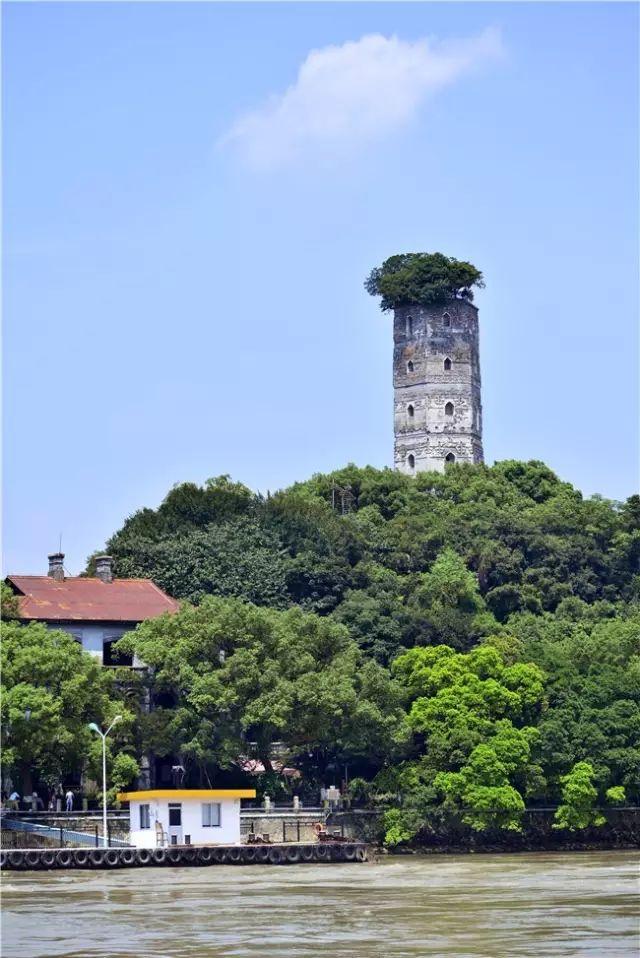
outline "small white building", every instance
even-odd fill
[[[256,798],[256,792],[252,789],[204,789],[196,790],[174,789],[158,789],[142,791],[118,793],[118,801],[129,802],[130,830],[130,843],[139,848],[150,848],[188,844],[195,845],[240,844],[240,817],[241,799]]]

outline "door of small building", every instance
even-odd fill
[[[168,808],[168,813],[169,817],[168,824],[168,828],[169,844],[174,845],[179,845],[183,844],[182,818],[182,807],[181,803],[169,803]]]

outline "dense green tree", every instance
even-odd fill
[[[586,828],[592,825],[601,825],[606,821],[596,808],[597,790],[593,785],[594,769],[588,762],[578,762],[567,775],[562,777],[562,796],[563,802],[556,811],[554,827],[568,829],[572,831]]]
[[[447,644],[457,648],[468,648],[484,636],[498,631],[498,625],[493,616],[487,612],[485,603],[479,592],[477,577],[467,569],[462,559],[452,549],[447,549],[438,555],[430,570],[417,578],[412,600],[413,606],[420,610],[421,628],[420,641],[432,644]]]
[[[596,496],[586,498],[542,463],[508,461],[493,465],[456,465],[445,472],[406,476],[394,470],[350,465],[263,498],[224,476],[199,487],[189,483],[174,487],[159,508],[138,511],[107,543],[119,575],[148,575],[174,595],[205,606],[202,615],[218,621],[222,613],[206,596],[231,597],[259,605],[250,659],[259,676],[234,692],[221,714],[204,698],[189,697],[210,681],[224,704],[236,681],[218,662],[179,646],[188,668],[170,660],[173,637],[165,622],[148,650],[165,648],[167,665],[151,672],[157,711],[140,719],[138,749],[151,742],[159,754],[181,753],[196,775],[205,776],[260,747],[268,762],[275,749],[313,777],[345,759],[368,784],[368,794],[388,803],[401,793],[409,803],[394,824],[401,831],[416,808],[472,806],[476,827],[487,818],[487,803],[495,802],[507,826],[517,822],[519,803],[561,803],[564,777],[581,761],[590,763],[599,796],[622,787],[628,803],[640,802],[640,622],[640,497],[618,504]],[[319,709],[325,734],[300,724],[308,706],[291,692],[292,684],[308,689],[271,635],[276,626],[270,616],[298,616],[309,611],[320,649],[336,628],[351,650],[329,658],[328,679],[345,711],[367,668],[397,697],[399,685],[412,740],[406,753],[399,728],[372,748],[369,763],[355,723],[337,723]],[[516,768],[506,768],[501,742],[521,743],[527,728],[529,756]],[[186,619],[175,619],[206,650],[207,627],[191,607]],[[325,664],[309,652],[310,686],[320,689]],[[238,664],[248,652],[242,643],[230,656]],[[278,699],[278,709],[264,706],[269,688]],[[482,756],[494,777],[479,775]],[[383,667],[393,664],[392,683]]]
[[[441,802],[450,807],[460,809],[463,820],[479,831],[492,827],[518,830],[525,796],[540,788],[542,776],[533,748],[538,738],[534,724],[544,703],[543,674],[537,666],[527,663],[506,664],[498,648],[487,643],[465,654],[456,652],[448,646],[412,649],[397,658],[392,666],[394,674],[406,692],[409,725],[414,731],[420,756],[398,768],[396,786],[403,796],[403,804],[398,813],[385,820],[387,844],[395,844],[420,830],[421,813]]]
[[[134,538],[128,540],[117,555],[116,573],[123,577],[152,577],[159,586],[176,598],[197,602],[208,594],[234,596],[265,605],[282,606],[290,601],[287,583],[289,568],[284,560],[283,547],[275,535],[247,515],[207,526],[203,529],[193,528],[178,535],[167,535],[156,541]]]
[[[412,728],[426,736],[431,751],[441,735],[443,742],[453,742],[452,735],[456,729],[484,736],[494,728],[496,721],[506,718],[520,724],[532,722],[539,713],[543,702],[543,673],[536,665],[529,663],[505,664],[498,649],[486,643],[465,654],[456,652],[448,646],[412,649],[397,658],[393,664],[393,673],[407,691],[411,704],[409,719]],[[447,759],[446,750],[438,755],[438,764]]]
[[[545,768],[549,784],[549,799],[560,798],[560,779],[578,762],[586,760],[592,763],[600,789],[620,785],[637,800],[640,790],[640,616],[636,614],[621,616],[607,604],[591,605],[573,600],[563,604],[555,615],[536,616],[525,614],[511,618],[509,626],[522,645],[522,655],[542,668],[546,674],[548,706],[539,723],[541,761]]]
[[[140,773],[140,766],[133,756],[124,752],[120,752],[115,757],[112,764],[110,775],[111,789],[111,793],[107,800],[109,804],[113,803],[118,792],[125,790],[137,780]]]
[[[1,617],[3,621],[19,618],[19,606],[18,597],[14,594],[12,590],[5,582],[1,582],[0,587],[1,591],[0,596],[0,609]]]
[[[373,269],[365,282],[365,289],[372,295],[381,297],[381,308],[386,311],[405,305],[428,305],[446,302],[457,298],[473,300],[472,287],[484,287],[482,273],[471,264],[440,253],[422,253],[398,254],[390,257],[379,267]]]
[[[152,713],[146,723],[146,744],[159,754],[179,753],[193,776],[206,776],[235,763],[240,755],[254,754],[270,773],[277,743],[284,743],[288,757],[299,764],[323,769],[346,755],[375,768],[401,744],[405,734],[397,686],[377,663],[366,659],[343,625],[295,608],[281,612],[230,599],[207,597],[196,607],[184,604],[179,613],[145,622],[119,643],[129,654],[133,652],[150,667],[152,695],[168,697],[175,704]]]
[[[349,591],[335,613],[335,618],[347,626],[351,634],[365,651],[383,664],[388,664],[403,648],[406,630],[412,621],[412,617],[405,609],[402,597],[389,591],[369,589]]]
[[[197,601],[204,594],[234,595],[265,605],[299,604],[311,611],[343,617],[339,605],[356,589],[376,593],[377,581],[365,577],[367,568],[383,567],[403,577],[402,620],[408,607],[415,623],[400,622],[403,644],[425,641],[420,603],[412,601],[412,592],[422,584],[416,575],[430,572],[439,555],[451,549],[477,578],[478,590],[489,612],[503,624],[515,613],[553,611],[564,599],[576,597],[588,603],[640,599],[640,531],[635,526],[633,501],[623,507],[596,497],[586,500],[539,462],[522,463],[506,461],[492,467],[461,465],[442,473],[422,473],[413,478],[394,471],[350,466],[329,475],[319,475],[265,499],[224,477],[200,487],[177,486],[158,510],[140,510],[106,544],[115,559],[117,575],[152,577],[177,597]],[[448,636],[434,634],[434,641],[450,640]]]
[[[131,743],[131,731],[135,718],[134,713],[114,694],[112,673],[101,668],[100,663],[66,632],[49,630],[42,624],[34,623],[24,626],[16,622],[3,624],[1,646],[2,692],[3,764],[26,794],[30,792],[36,779],[49,784],[55,784],[71,773],[84,768],[96,776],[101,766],[100,751],[96,746],[96,738],[88,728],[89,722],[108,723],[119,713],[123,716],[110,737],[109,748],[122,770],[127,762],[120,754],[126,754]]]
[[[389,848],[394,848],[399,845],[405,844],[412,840],[420,829],[424,819],[420,807],[412,808],[392,808],[386,811],[383,818],[384,828],[384,844]]]
[[[508,767],[499,757],[497,749],[490,743],[478,745],[472,752],[468,762],[459,772],[438,773],[433,784],[444,794],[446,800],[463,809],[463,820],[478,832],[496,826],[512,830],[520,830],[521,814],[525,806],[521,794],[510,784]],[[519,733],[522,740],[526,743],[524,733]]]
[[[626,804],[626,795],[624,787],[620,786],[613,786],[606,790],[605,797],[608,804],[622,806]]]

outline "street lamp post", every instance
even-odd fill
[[[102,740],[102,765],[103,787],[103,845],[107,848],[107,789],[106,766],[106,740],[109,733],[114,726],[123,716],[117,715],[112,722],[108,729],[103,733],[96,723],[89,723],[89,728],[100,735]]]

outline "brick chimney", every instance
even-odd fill
[[[107,555],[102,555],[95,558],[96,577],[105,583],[111,583],[113,580],[112,557]]]
[[[49,566],[48,575],[57,581],[64,581],[64,570],[63,566],[64,560],[64,554],[60,552],[48,555]]]

